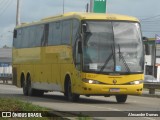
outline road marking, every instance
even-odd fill
[[[91,105],[79,104],[81,107],[82,105],[85,106],[94,107],[99,109],[103,109],[103,112],[105,108],[106,109],[113,111],[121,111],[121,110],[113,108],[100,107],[100,106]]]
[[[142,117],[149,120],[157,120],[152,118],[147,117]]]

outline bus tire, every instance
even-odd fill
[[[25,80],[21,81],[24,83],[22,83],[23,87],[23,94],[26,96],[28,96],[28,91],[27,84]]]
[[[127,95],[116,95],[116,99],[118,103],[125,103],[127,99]]]
[[[35,95],[35,91],[32,87],[30,74],[27,78],[27,84],[28,88],[27,86],[28,90],[28,96],[34,96]]]
[[[66,86],[67,84],[66,88],[65,92],[67,92],[65,94],[68,100],[72,102],[75,102],[79,100],[80,95],[73,93],[72,94],[71,81],[69,79],[67,83]]]

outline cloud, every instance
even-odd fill
[[[159,3],[160,5],[160,0],[107,0],[108,2],[108,7],[107,9],[109,13],[115,13],[128,15],[138,17],[139,19],[140,20],[146,18],[151,17],[150,22],[139,21],[141,22],[143,35],[149,37],[155,37],[155,34],[159,34],[160,32],[160,28],[159,28],[155,26],[160,26],[160,21],[157,20],[160,20],[160,16],[156,18],[152,18],[152,16],[160,15],[160,10]]]
[[[3,1],[1,0],[0,3],[1,1],[0,8],[0,47],[4,46],[5,45],[11,46],[12,44],[12,38],[13,34],[10,32],[7,31],[12,31],[15,26],[16,19],[15,15],[16,17],[16,0],[3,0]]]
[[[160,0],[107,0],[107,12],[111,13],[124,14],[132,16],[135,16],[141,19],[157,15],[160,15],[160,9],[159,4],[160,6]],[[45,17],[51,16],[59,14],[62,14],[63,10],[63,0],[20,0],[21,2],[21,21],[23,22],[27,22],[36,21],[41,19]],[[0,0],[0,36],[5,33],[5,36],[9,36],[11,37],[7,37],[9,42],[13,39],[12,38],[9,32],[6,31],[11,31],[15,25],[16,13],[16,0],[5,0]],[[65,3],[64,8],[65,12],[74,12],[72,11],[80,12],[84,12],[86,4],[91,0],[64,0]],[[160,22],[157,21],[160,20],[160,16],[156,18],[151,20],[154,22],[149,23],[152,25],[150,25],[144,22],[142,22],[142,29],[145,30],[155,31],[159,31],[159,32],[148,32],[150,33],[145,32],[143,33],[145,36],[154,37],[155,34],[160,34],[160,28],[159,28],[155,26],[160,26]],[[11,45],[11,43],[5,42],[0,39],[0,47],[5,44],[7,43],[7,44]],[[7,1],[8,1],[9,6],[7,8]],[[155,22],[152,20],[157,20]]]
[[[50,0],[45,0],[45,3],[44,0],[36,0],[36,2],[34,2],[31,0],[26,0],[21,3],[22,4],[22,8],[24,8],[21,11],[22,16],[21,14],[22,21],[27,21],[38,20],[42,18],[55,15],[60,14],[64,13],[63,12],[63,0],[58,0],[54,1]],[[78,0],[74,1],[70,0],[64,0],[64,12],[82,11],[85,11],[85,6],[89,0]],[[37,3],[38,1],[38,5]]]
[[[20,0],[20,6],[21,4],[20,11],[21,22],[29,22],[42,19],[42,18],[59,14],[62,14],[63,10],[62,5],[63,7],[63,0]],[[11,33],[7,32],[9,31],[12,31],[15,26],[16,20],[16,0],[4,0],[4,2],[3,6],[1,3],[0,6],[0,36],[3,36],[1,37],[0,38],[0,47],[4,46],[6,44],[10,46],[12,45],[12,38],[13,40]],[[76,1],[70,0],[64,0],[65,4],[65,8],[64,6],[65,12],[78,11],[84,11],[86,3],[90,1],[88,0],[74,0]],[[5,1],[9,1],[7,2],[11,4],[7,8],[3,14],[1,14],[1,10],[3,12],[1,8],[4,8],[6,3]],[[0,3],[3,2],[3,1],[0,0]]]
[[[13,34],[13,30],[15,26],[15,24],[8,24],[10,25],[3,27],[5,28],[0,28],[1,33],[0,38],[0,47],[4,47],[2,46],[6,45],[10,47],[12,46],[13,37],[12,39]]]

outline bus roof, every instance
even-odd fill
[[[21,27],[30,26],[36,24],[40,24],[48,22],[52,22],[53,21],[65,19],[72,18],[76,18],[82,20],[82,19],[91,20],[91,19],[96,20],[110,20],[125,21],[135,21],[139,22],[139,20],[137,18],[130,16],[116,14],[96,13],[92,13],[76,12],[68,12],[70,13],[60,14],[62,15],[53,16],[42,19],[39,21],[28,23],[23,23],[20,25],[15,28],[17,28]]]

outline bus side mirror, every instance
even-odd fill
[[[82,24],[83,33],[87,32],[87,24]]]
[[[81,54],[82,54],[82,42],[80,41],[78,41],[78,53]]]
[[[142,37],[143,42],[150,40],[146,37]]]
[[[17,38],[17,30],[14,30],[13,37],[13,38]]]
[[[148,42],[149,39],[146,37],[142,37],[142,38],[144,45],[145,53],[146,55],[150,55],[150,53],[149,50],[150,52],[149,48],[150,50]]]

